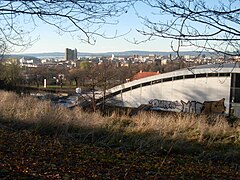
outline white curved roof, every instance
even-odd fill
[[[120,90],[127,88],[144,83],[153,81],[161,79],[174,77],[179,76],[195,74],[223,73],[240,73],[240,67],[238,62],[234,63],[226,63],[216,64],[202,65],[194,67],[182,69],[171,72],[155,75],[137,80],[136,80],[126,83],[119,85],[108,90],[106,91],[109,93],[113,93]]]

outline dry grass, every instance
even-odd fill
[[[221,116],[214,116],[214,123],[209,123],[209,117],[205,115],[199,115],[197,116],[193,114],[181,114],[169,115],[149,114],[143,113],[133,118],[133,122],[135,122],[136,126],[128,130],[130,131],[143,132],[149,131],[153,131],[159,134],[161,137],[174,139],[187,140],[189,141],[196,140],[199,142],[205,141],[207,139],[211,138],[215,140],[230,137],[228,136],[233,136],[237,139],[239,135],[239,126],[230,127],[225,117]]]
[[[0,117],[5,120],[13,121],[17,121],[23,123],[34,124],[38,130],[42,130],[47,131],[51,130],[59,133],[63,133],[67,132],[70,125],[74,126],[85,127],[97,127],[101,125],[103,118],[100,117],[100,114],[94,113],[86,113],[79,108],[75,108],[73,111],[64,107],[60,106],[53,105],[50,101],[41,101],[33,97],[28,96],[24,97],[20,97],[14,93],[10,92],[0,91]]]
[[[101,137],[97,137],[98,142],[108,145],[117,144],[124,145],[124,139],[128,138],[128,143],[131,142],[133,146],[142,147],[147,147],[159,144],[159,142],[167,141],[176,142],[190,142],[203,143],[209,146],[217,144],[232,144],[239,145],[240,141],[240,125],[239,121],[232,126],[230,126],[225,117],[219,116],[213,116],[186,114],[177,114],[161,115],[154,113],[141,113],[138,115],[133,117],[112,115],[105,117],[101,116],[100,113],[87,113],[78,108],[71,110],[64,107],[52,105],[49,101],[41,101],[32,97],[20,97],[15,94],[10,92],[0,91],[0,118],[6,121],[10,121],[33,124],[34,130],[46,133],[68,135],[72,133],[85,134],[84,140],[88,137],[95,135],[99,133],[99,130],[104,131]],[[82,130],[88,128],[88,132]]]

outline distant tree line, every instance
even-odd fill
[[[190,64],[187,65],[180,60],[169,61],[167,64],[162,64],[157,61],[153,63],[129,63],[128,66],[121,66],[118,64],[109,62],[105,62],[101,64],[97,64],[86,60],[84,61],[80,61],[80,64],[76,67],[68,68],[61,65],[51,66],[47,67],[43,66],[35,67],[20,67],[20,65],[16,59],[7,59],[0,62],[0,76],[1,88],[10,89],[18,86],[22,86],[31,87],[29,86],[42,87],[45,78],[48,86],[61,86],[81,87],[87,89],[92,89],[105,90],[115,86],[126,82],[126,80],[130,80],[135,74],[141,71],[152,72],[157,72],[164,73],[183,68],[190,65]]]

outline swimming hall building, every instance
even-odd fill
[[[230,114],[240,117],[240,71],[239,62],[231,63],[203,65],[199,66],[175,71],[167,73],[159,74],[125,83],[110,89],[107,92],[106,103],[116,106],[128,107],[132,107],[136,108],[143,105],[148,106],[154,110],[185,112],[201,114],[199,113],[217,113],[229,115]]]

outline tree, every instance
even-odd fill
[[[218,0],[214,1],[196,0],[142,0],[146,5],[150,6],[153,12],[152,17],[141,17],[144,21],[145,28],[147,29],[137,30],[142,34],[148,37],[149,40],[155,37],[159,37],[177,40],[177,49],[172,48],[178,53],[181,47],[192,46],[197,47],[197,50],[213,51],[227,55],[234,56],[240,56],[240,7],[239,0]]]
[[[21,80],[22,80],[21,69],[16,59],[10,59],[3,63],[0,62],[0,72],[1,70],[0,78],[0,82],[4,84],[5,88],[11,88],[15,86],[20,84]]]
[[[94,43],[96,39],[95,36],[101,36],[106,37],[105,33],[100,33],[99,29],[105,24],[114,24],[118,21],[111,19],[127,12],[129,7],[133,4],[135,0],[64,0],[39,0],[35,1],[25,0],[5,0],[0,2],[0,53],[4,52],[8,49],[16,46],[27,47],[33,43],[35,39],[31,39],[29,35],[37,26],[38,22],[41,21],[51,26],[53,26],[59,30],[59,33],[65,33],[67,32],[73,34],[77,32],[80,39],[89,43]],[[24,29],[25,24],[32,29]]]
[[[42,85],[43,85],[44,79],[52,79],[55,75],[56,77],[56,74],[53,69],[45,68],[47,67],[39,66],[41,67],[33,68],[29,68],[27,74],[28,74],[30,83],[33,82],[34,82],[34,85],[35,83],[37,87],[38,87]]]
[[[80,74],[80,69],[74,68],[75,69],[71,69],[68,71],[67,78],[69,79],[70,83],[70,85],[73,80],[75,83],[76,89],[79,85],[79,80],[81,75]]]
[[[85,71],[89,71],[91,68],[92,64],[88,61],[82,61],[80,64],[80,69]]]

